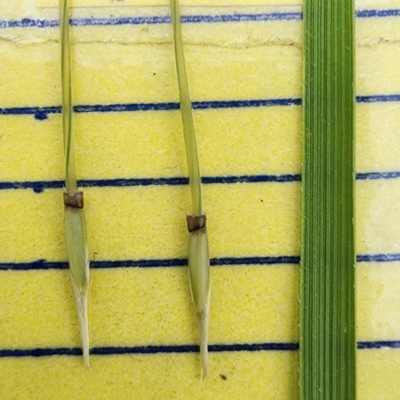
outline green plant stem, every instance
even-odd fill
[[[206,223],[206,216],[203,211],[202,204],[201,181],[191,101],[189,94],[182,38],[179,5],[178,0],[171,0],[171,8],[176,66],[180,98],[182,122],[183,126],[192,202],[192,215],[187,216],[188,229],[190,233],[189,246],[189,282],[192,299],[196,312],[198,322],[200,345],[200,351],[203,374],[203,380],[206,376],[208,367],[208,341],[210,294],[209,250]]]
[[[352,0],[306,0],[304,7],[304,81],[303,108],[303,162],[302,183],[303,205],[301,275],[300,370],[300,391],[302,400],[355,400],[355,384],[355,287],[354,211],[354,5]]]
[[[61,60],[62,115],[65,165],[65,188],[64,199],[65,209],[64,218],[69,266],[70,273],[74,291],[79,321],[84,362],[89,367],[89,343],[88,310],[89,264],[89,259],[87,246],[85,217],[83,210],[83,194],[77,190],[74,148],[74,136],[72,124],[72,89],[69,32],[69,0],[60,0],[59,4],[60,18]]]
[[[77,190],[77,185],[74,148],[74,136],[72,126],[72,93],[71,72],[71,68],[69,30],[69,0],[60,0],[59,8],[60,12],[61,56],[61,64],[62,114],[65,160],[65,178],[66,190],[69,195],[75,194]]]
[[[181,27],[179,4],[178,0],[171,0],[171,8],[176,64],[178,82],[180,98],[180,102],[182,121],[184,129],[184,135],[189,176],[189,180],[192,202],[192,211],[193,215],[199,215],[203,214],[202,203],[201,182],[201,178],[199,166],[197,146],[193,119],[192,106],[189,93],[183,45]]]

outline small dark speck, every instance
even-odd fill
[[[157,75],[156,74],[156,72],[153,72],[153,76]]]
[[[48,119],[48,116],[46,112],[39,110],[37,111],[36,111],[35,115],[35,119],[39,120],[43,120]]]
[[[221,379],[225,381],[228,379],[226,375],[222,374],[220,374]]]
[[[44,189],[42,185],[37,185],[36,187],[36,184],[33,188],[34,193],[40,193],[44,192]]]
[[[260,199],[261,202],[263,202],[263,199]]]

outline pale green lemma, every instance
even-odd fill
[[[189,281],[193,303],[197,314],[200,342],[200,352],[202,361],[203,375],[203,380],[207,374],[208,360],[208,335],[209,319],[210,297],[209,253],[208,242],[206,228],[202,228],[190,234],[189,255]]]

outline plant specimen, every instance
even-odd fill
[[[72,89],[69,32],[69,0],[60,0],[59,5],[60,18],[61,50],[62,114],[62,121],[64,145],[65,179],[65,189],[64,196],[66,241],[69,263],[69,268],[75,296],[79,321],[83,355],[85,364],[89,367],[89,347],[88,308],[89,262],[86,235],[85,218],[83,210],[84,203],[82,191],[78,191],[76,175],[74,145],[74,135],[72,123]]]
[[[302,400],[355,400],[355,286],[354,211],[354,84],[354,5],[352,0],[306,0],[304,6],[304,47],[303,140],[303,162],[302,185],[303,205],[301,275],[300,370],[300,391]]]
[[[200,342],[200,351],[203,374],[203,380],[206,376],[208,364],[208,330],[209,324],[210,290],[209,253],[206,223],[207,219],[203,209],[201,187],[201,179],[192,109],[188,86],[183,46],[179,5],[178,0],[170,0],[171,8],[176,68],[180,99],[180,105],[186,151],[192,206],[192,213],[187,216],[187,226],[190,234],[188,263],[189,267],[189,282],[192,299],[197,314]]]

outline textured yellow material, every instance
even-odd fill
[[[302,0],[182,0],[183,5],[221,6],[260,5],[270,5],[279,6],[298,5],[302,5]],[[90,7],[131,6],[146,5],[161,6],[165,6],[167,2],[166,0],[72,0],[72,5],[76,7]],[[356,6],[363,7],[379,6],[380,8],[384,6],[394,8],[399,6],[400,2],[399,0],[385,0],[380,2],[385,4],[379,4],[378,0],[355,0]],[[57,0],[36,0],[39,7],[57,7]]]
[[[400,263],[379,263],[372,265],[359,265],[357,268],[357,278],[358,290],[357,294],[358,316],[358,339],[364,341],[375,340],[381,338],[388,340],[398,340],[399,334],[400,308],[392,306],[399,301],[400,281],[400,275],[399,271]]]
[[[161,269],[155,274],[152,270],[142,269],[92,270],[91,290],[89,296],[90,309],[91,343],[95,347],[113,344],[123,346],[140,346],[148,344],[184,344],[197,342],[197,331],[187,283],[187,269],[183,268]],[[264,268],[254,266],[213,269],[213,286],[217,292],[212,299],[212,308],[210,332],[214,343],[254,343],[263,338],[267,342],[292,342],[297,339],[298,329],[296,321],[298,306],[296,291],[298,272],[296,267],[291,266]],[[0,285],[2,293],[10,292],[6,303],[2,305],[2,331],[8,334],[2,338],[2,348],[61,347],[75,347],[79,342],[79,329],[74,318],[75,312],[73,294],[70,289],[70,279],[67,271],[48,271],[38,274],[35,270],[23,273],[13,271],[3,275]],[[37,287],[51,287],[52,291],[47,291],[36,297],[31,296]],[[238,304],[238,295],[247,300]],[[25,307],[14,307],[19,303],[23,303]],[[129,293],[132,300],[128,302],[126,297]],[[261,281],[266,281],[265,285],[257,285]],[[235,273],[235,281],[229,278]],[[253,312],[259,309],[259,314]]]
[[[200,6],[230,6],[234,5],[238,6],[243,5],[301,5],[302,0],[182,0],[182,5]],[[169,3],[165,0],[72,0],[71,3],[73,7],[92,7],[141,6],[164,6]],[[57,7],[57,0],[37,0],[38,7]]]
[[[192,377],[198,374],[198,360],[195,354],[146,356],[122,356],[100,357],[92,356],[91,368],[88,372],[77,358],[56,357],[52,359],[39,359],[30,364],[21,359],[7,360],[7,368],[2,368],[2,390],[7,393],[12,393],[14,398],[30,399],[38,393],[41,400],[55,399],[66,400],[73,398],[104,400],[133,398],[138,399],[203,399],[211,397],[218,400],[231,399],[292,399],[297,397],[297,385],[292,382],[297,379],[297,372],[298,355],[294,352],[277,353],[261,352],[256,354],[248,353],[219,353],[212,356],[214,365],[206,381],[202,383]]]
[[[189,208],[189,196],[187,186],[152,186],[148,187],[118,188],[85,188],[85,210],[89,250],[96,253],[97,260],[186,257],[188,244],[185,215]],[[299,251],[298,237],[300,228],[298,218],[299,211],[300,185],[296,183],[281,185],[271,183],[263,184],[258,183],[250,185],[205,185],[204,194],[210,232],[211,250],[211,257],[231,256],[236,257],[263,255],[296,255]],[[7,261],[25,261],[42,258],[49,260],[63,260],[64,251],[63,204],[59,201],[61,190],[49,190],[39,195],[27,190],[15,190],[13,191],[0,191],[0,203],[3,225],[8,228],[0,230],[0,242],[8,244],[2,248],[2,260]],[[30,231],[30,241],[21,241],[21,234],[25,229]],[[238,240],[238,234],[233,228],[239,225],[241,234],[247,240]],[[241,210],[241,213],[233,213],[232,210]],[[247,220],[243,220],[243,214],[247,215]],[[291,226],[290,230],[286,230],[285,226]]]
[[[91,370],[86,370],[78,356],[21,357],[0,357],[0,399],[228,399],[236,400],[259,399],[295,400],[298,396],[298,356],[296,351],[210,352],[209,377],[201,384],[198,353],[91,355]],[[301,20],[287,21],[241,22],[182,25],[192,101],[299,98],[301,94]],[[194,345],[198,338],[187,281],[187,269],[183,267],[91,269],[89,320],[93,347]],[[178,102],[170,25],[137,25],[72,27],[74,105]],[[85,211],[91,261],[186,258],[188,243],[185,216],[191,205],[188,186],[85,187]],[[183,177],[187,172],[178,110],[162,111],[90,113],[74,114],[78,179],[91,179]],[[301,110],[299,106],[195,110],[194,114],[203,176],[226,176],[299,174],[301,169]],[[297,256],[300,251],[300,182],[272,183],[204,184],[204,201],[208,219],[211,258],[232,257]],[[213,293],[211,299],[210,344],[296,343],[298,339],[298,267],[292,264],[258,265],[212,266]],[[78,323],[67,269],[0,271],[0,350],[80,347]],[[0,28],[0,108],[60,106],[58,28]],[[23,263],[41,259],[66,262],[67,256],[64,242],[62,188],[36,193],[29,189],[0,190],[0,263]],[[50,181],[63,179],[61,114],[50,114],[43,122],[31,116],[0,115],[0,182]],[[359,341],[400,340],[400,263],[358,263],[357,268],[357,333]],[[400,82],[397,72],[400,50],[399,18],[357,19],[357,95],[400,94]],[[357,181],[357,254],[400,253],[400,179]],[[400,171],[399,151],[400,107],[398,102],[357,104],[357,172]],[[358,350],[358,395],[360,400],[396,400],[399,392],[400,351],[395,349]],[[57,19],[57,10],[37,8],[35,0],[0,1],[0,20]],[[121,16],[166,15],[167,8],[73,9],[73,18]],[[211,9],[186,7],[183,14],[247,13],[244,8]],[[395,2],[381,1],[377,8],[395,8]],[[248,13],[270,12],[278,9],[252,8]]]

